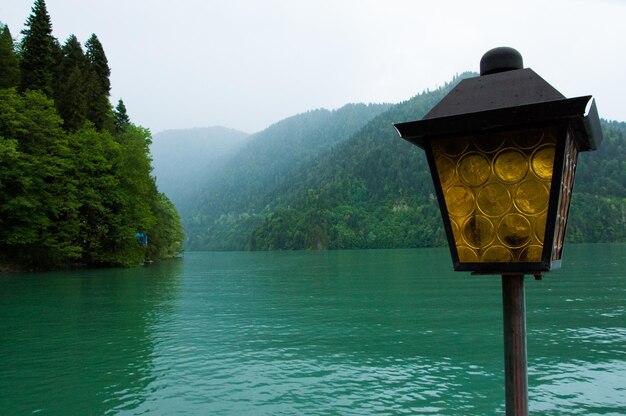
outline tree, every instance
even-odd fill
[[[159,193],[154,185],[151,201],[152,203],[152,210],[157,220],[154,225],[149,231],[150,241],[148,245],[147,255],[148,259],[154,260],[174,257],[183,251],[183,245],[184,235],[183,230],[178,213],[173,203],[167,197],[164,193]]]
[[[29,91],[20,95],[13,89],[1,89],[0,94],[0,136],[4,155],[0,163],[0,169],[5,177],[0,202],[0,251],[13,261],[33,267],[54,267],[68,263],[80,256],[80,248],[73,243],[78,229],[77,204],[75,195],[76,185],[70,174],[71,160],[65,133],[61,128],[62,121],[56,113],[53,102],[40,91]]]
[[[15,51],[13,39],[8,26],[0,26],[0,88],[7,88],[16,87],[19,82],[19,63]]]
[[[87,59],[76,36],[71,35],[66,42],[62,49],[62,57],[59,67],[57,85],[55,89],[55,103],[58,111],[64,122],[64,128],[69,131],[74,131],[82,127],[87,118],[87,100],[85,88],[85,72],[87,68]]]
[[[53,86],[55,65],[54,52],[55,41],[52,35],[52,27],[49,15],[44,0],[36,0],[31,13],[26,23],[27,28],[22,31],[23,37],[21,45],[21,68],[20,91],[33,90],[39,90],[51,98],[53,94]]]
[[[72,176],[77,183],[76,195],[78,203],[78,210],[80,221],[78,233],[76,237],[76,244],[82,248],[81,263],[86,264],[121,264],[123,256],[116,248],[116,225],[122,222],[120,211],[117,207],[120,199],[119,181],[116,177],[115,164],[119,156],[120,147],[114,140],[108,132],[97,132],[92,125],[87,124],[69,136],[70,149],[74,159]]]
[[[95,34],[92,34],[85,44],[88,64],[88,71],[86,81],[87,100],[88,104],[87,113],[87,118],[95,125],[98,130],[109,127],[111,108],[109,101],[110,89],[110,71],[105,53],[101,43]]]
[[[115,128],[118,133],[124,131],[126,127],[130,124],[130,119],[127,113],[127,110],[121,98],[114,110],[114,118]]]
[[[11,35],[6,26],[0,25],[0,105],[0,268],[51,269],[77,263],[87,265],[126,266],[177,255],[182,249],[182,230],[179,217],[170,201],[158,192],[151,170],[149,130],[131,125],[122,100],[113,112],[109,100],[109,68],[102,46],[95,35],[88,40],[85,54],[75,35],[70,36],[62,48],[51,35],[50,20],[43,0],[36,0],[21,44],[23,56],[20,67],[26,76],[18,83],[19,69]],[[149,247],[137,241],[136,233],[146,233],[151,240]]]

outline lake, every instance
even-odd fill
[[[50,414],[55,415],[399,415],[481,415],[504,414],[503,352],[500,278],[453,272],[447,249],[417,249],[310,252],[190,252],[181,260],[130,269],[96,270],[0,275],[0,413],[4,415]],[[546,275],[542,281],[526,279],[529,382],[529,408],[533,415],[626,415],[626,244],[598,244],[566,246],[562,269]]]

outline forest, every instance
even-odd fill
[[[286,119],[248,138],[247,143],[220,171],[205,179],[203,190],[180,206],[187,233],[187,247],[191,250],[278,250],[430,247],[447,245],[431,178],[423,151],[400,139],[392,124],[397,122],[420,119],[461,79],[477,75],[464,72],[449,83],[431,91],[425,91],[402,103],[380,106],[350,105],[333,112],[313,111]],[[568,242],[626,242],[626,123],[602,120],[604,139],[599,151],[582,153],[579,158],[567,236]]]
[[[182,251],[183,235],[181,221],[174,206],[165,194],[159,192],[151,174],[150,131],[132,123],[122,100],[113,108],[110,102],[110,70],[103,46],[94,33],[83,46],[73,34],[62,45],[52,34],[52,25],[44,0],[36,0],[19,41],[14,39],[8,26],[0,24],[0,270],[34,270],[76,266],[129,266],[176,256]]]

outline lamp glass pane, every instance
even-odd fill
[[[561,183],[561,188],[558,212],[556,222],[554,244],[552,251],[552,260],[561,260],[563,245],[571,197],[574,181],[574,177],[577,161],[578,151],[571,131],[568,131],[566,139],[563,169],[563,177]]]
[[[552,128],[534,128],[436,140],[431,141],[433,155],[458,256],[461,263],[541,262],[546,226],[546,222],[558,129]]]

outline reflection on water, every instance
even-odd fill
[[[0,356],[0,413],[8,415],[41,414],[107,414],[116,409],[135,407],[149,395],[147,388],[154,379],[152,360],[154,356],[154,346],[150,331],[171,313],[171,301],[176,295],[181,262],[170,262],[154,268],[80,271],[60,273],[24,274],[0,277],[0,345],[2,349]]]
[[[235,253],[188,253],[184,261],[137,269],[25,275],[0,277],[0,407],[10,414],[29,414],[42,408],[44,414],[190,414],[194,415],[389,414],[476,415],[504,414],[500,278],[452,273],[448,251],[436,249],[323,252]],[[625,245],[568,246],[562,270],[548,275],[543,281],[527,280],[529,395],[531,412],[544,415],[626,415],[626,312]]]
[[[537,378],[539,384],[533,391],[533,410],[543,414],[550,412],[554,414],[575,414],[588,415],[593,413],[623,415],[626,411],[626,404],[624,400],[626,393],[626,375],[626,361],[616,359],[595,363],[589,363],[584,357],[579,360],[565,363],[550,363],[544,364],[538,363],[534,365],[532,372]],[[609,413],[609,409],[613,409],[615,413]],[[622,343],[622,347],[626,344]]]

